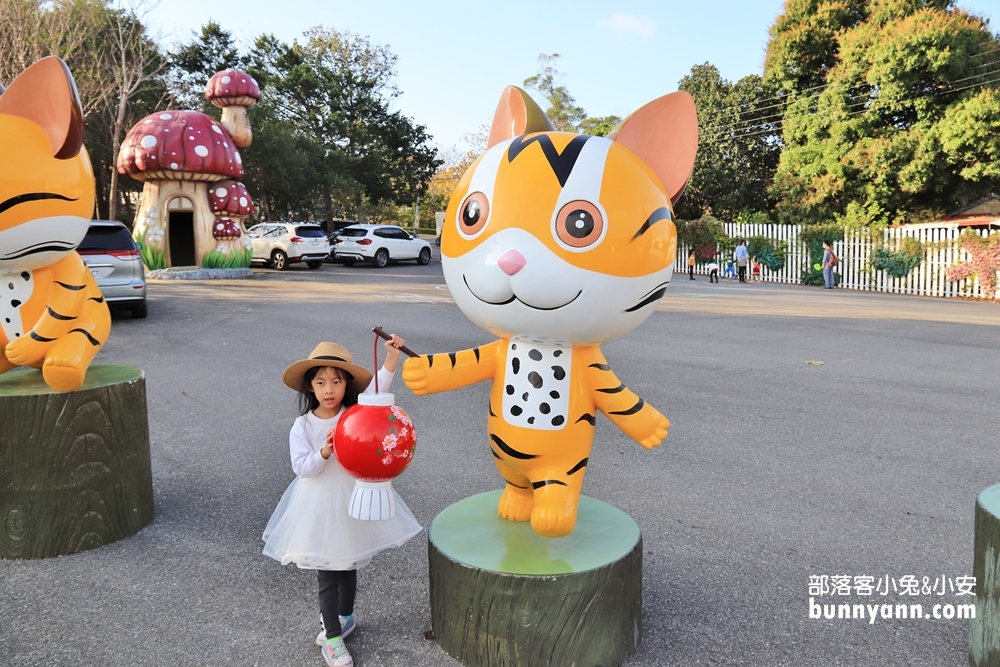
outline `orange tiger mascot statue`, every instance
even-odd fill
[[[83,144],[83,115],[75,83],[64,62],[50,56],[35,63],[14,80],[0,97],[0,190],[0,374],[20,365],[40,367],[45,381],[55,391],[71,391],[80,387],[90,364],[109,334],[111,321],[110,312],[95,281],[76,249],[88,230],[95,199],[95,184],[91,164]]]
[[[697,147],[697,119],[693,100],[685,91],[666,95],[640,108],[604,138],[557,131],[525,91],[508,86],[498,105],[485,153],[470,166],[450,200],[441,237],[442,269],[453,297],[465,316],[500,339],[475,349],[409,358],[402,369],[405,383],[418,395],[449,390],[491,379],[487,438],[496,466],[506,485],[497,508],[501,517],[514,521],[528,521],[537,534],[555,538],[573,532],[578,502],[592,446],[597,410],[646,448],[654,448],[666,437],[670,421],[619,381],[601,351],[599,344],[620,338],[641,324],[654,310],[670,281],[678,247],[672,207],[690,177]]]

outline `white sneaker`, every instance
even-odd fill
[[[357,623],[354,616],[352,615],[347,617],[341,616],[339,618],[341,626],[341,637],[345,638],[353,632],[357,627]],[[316,645],[323,646],[326,641],[326,633],[324,628],[318,634],[315,641]],[[322,614],[320,617],[321,625],[322,627]]]
[[[325,642],[322,648],[322,654],[328,667],[353,667],[354,662],[342,639],[338,638],[334,638]]]

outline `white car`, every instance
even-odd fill
[[[268,263],[277,270],[285,270],[290,263],[305,262],[310,269],[319,269],[330,252],[329,240],[321,227],[317,224],[276,222],[265,222],[252,227],[247,231],[253,248],[252,261]]]
[[[385,267],[390,261],[407,260],[415,260],[418,264],[425,265],[431,261],[432,252],[430,242],[416,238],[401,227],[390,225],[368,224],[359,224],[346,227],[339,232],[338,240],[334,248],[334,259],[349,267],[360,261],[370,262],[380,268]]]

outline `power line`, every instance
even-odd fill
[[[715,132],[722,133],[734,131],[742,125],[748,122],[758,125],[764,124],[764,122],[774,118],[781,118],[784,116],[783,112],[762,117],[748,119],[747,121],[738,121],[729,125],[725,125],[717,128]],[[944,82],[948,85],[951,85],[978,78],[990,76],[999,70],[992,70],[952,81]],[[847,101],[859,99],[870,100],[874,101],[877,97],[873,97],[868,93],[851,96],[846,98]],[[817,109],[819,105],[810,107],[802,114],[798,116],[805,115]],[[856,104],[849,104],[848,106],[856,106]],[[729,107],[729,109],[734,109],[738,107]]]
[[[765,134],[778,133],[783,129],[782,126],[785,122],[805,117],[810,113],[804,113],[772,123],[775,127],[745,134],[740,134],[740,138],[748,138]],[[1000,82],[1000,75],[996,78],[962,87],[938,92],[930,96],[945,95],[995,83]],[[708,145],[722,141],[723,137],[719,135],[709,139],[699,140],[699,145]],[[859,110],[846,113],[847,117],[859,115],[868,112],[870,108],[859,109]],[[753,129],[761,125],[754,125],[744,128],[748,130]],[[1000,73],[1000,67],[990,74]],[[858,103],[845,107],[857,106]]]
[[[753,118],[716,128],[714,131],[717,138],[746,130],[769,125],[773,125],[810,115],[820,108],[818,104],[808,108],[801,113],[786,117],[782,114],[774,114],[759,118]],[[990,84],[995,80],[988,80],[958,88],[953,88],[932,93],[920,97],[935,97],[939,95],[966,90],[972,87]],[[846,104],[844,108],[848,109],[877,100],[877,96],[873,98],[869,95],[864,94],[845,98],[849,100],[859,99],[862,101]],[[951,85],[962,82],[992,76],[1000,71],[1000,67],[983,73],[944,83]],[[776,117],[774,122],[764,122]],[[917,99],[914,95],[908,99]]]

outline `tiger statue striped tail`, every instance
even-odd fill
[[[90,364],[109,335],[111,314],[91,273],[76,250],[88,230],[95,199],[95,182],[90,160],[82,144],[83,117],[76,86],[66,65],[56,57],[48,57],[36,62],[15,79],[0,96],[0,168],[0,374],[20,365],[40,367],[45,381],[55,391],[71,391],[80,387]]]
[[[454,300],[468,318],[500,339],[475,349],[410,358],[403,364],[403,380],[418,396],[448,390],[491,379],[487,438],[496,466],[506,485],[497,508],[501,517],[514,521],[528,521],[537,534],[554,538],[571,533],[576,523],[577,505],[592,446],[598,410],[645,448],[654,448],[667,436],[669,421],[623,384],[601,352],[600,344],[620,338],[643,322],[654,310],[671,279],[677,244],[672,208],[690,176],[697,147],[697,118],[692,98],[685,91],[666,95],[638,109],[605,138],[555,131],[543,112],[522,89],[507,87],[498,105],[486,152],[470,166],[450,200],[441,237],[442,268]]]

